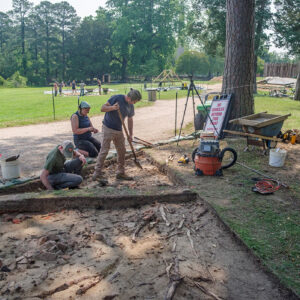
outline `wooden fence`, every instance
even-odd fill
[[[265,63],[264,66],[264,77],[281,77],[296,78],[298,74],[300,71],[300,62],[296,64],[282,63]]]

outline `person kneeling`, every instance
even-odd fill
[[[78,107],[78,111],[73,114],[71,118],[71,123],[73,134],[75,144],[77,148],[84,151],[88,153],[88,156],[93,158],[97,157],[100,150],[101,146],[100,142],[92,136],[92,133],[98,133],[98,129],[94,128],[92,123],[88,115],[90,109],[90,105],[86,101],[82,101]]]
[[[72,142],[67,140],[62,143],[63,144],[57,146],[48,154],[44,168],[41,173],[40,178],[43,184],[48,190],[70,188],[75,188],[79,186],[83,180],[82,176],[80,175],[83,166],[86,162],[85,157],[77,151],[74,150],[74,146]],[[70,160],[66,162],[66,158],[73,158]]]

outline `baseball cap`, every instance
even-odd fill
[[[66,158],[72,158],[74,148],[75,148],[73,143],[69,140],[65,140],[62,144],[63,149],[63,153]]]
[[[142,99],[141,93],[137,90],[133,89],[131,89],[127,95],[132,101],[138,101]]]
[[[79,106],[79,108],[90,108],[90,106],[86,101],[82,101]]]

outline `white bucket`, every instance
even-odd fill
[[[0,160],[2,175],[3,179],[10,180],[10,179],[19,178],[20,176],[20,164],[18,160],[13,161],[9,162],[2,160],[1,162]]]
[[[275,167],[281,167],[284,165],[286,156],[287,155],[287,151],[283,149],[278,148],[276,149],[270,149],[269,161],[269,165]]]

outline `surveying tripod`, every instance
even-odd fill
[[[177,142],[177,147],[181,136],[182,127],[184,122],[185,115],[188,102],[191,93],[192,96],[194,120],[195,123],[195,110],[194,91],[195,91],[207,115],[217,134],[218,134],[218,132],[209,114],[209,112],[207,108],[204,104],[198,91],[194,83],[192,74],[189,76],[190,82],[186,99],[185,106],[182,120],[178,137]]]

